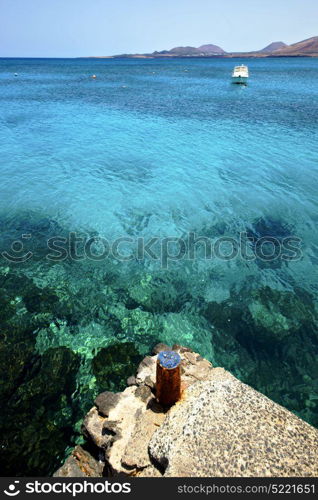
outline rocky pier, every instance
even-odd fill
[[[135,374],[127,379],[127,387],[122,393],[102,392],[95,400],[94,405],[84,419],[82,430],[86,444],[75,448],[62,467],[55,472],[54,477],[95,477],[123,475],[145,477],[305,477],[318,476],[318,431],[295,415],[239,380],[222,368],[212,366],[210,362],[188,348],[176,345],[172,347],[181,357],[181,399],[169,409],[161,407],[156,400],[156,365],[158,353],[171,347],[159,343],[154,349],[152,355],[144,358]]]

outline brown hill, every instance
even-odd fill
[[[221,47],[211,44],[204,44],[206,45],[201,45],[198,49],[198,50],[206,55],[220,55],[225,54],[225,52]]]
[[[271,54],[274,56],[307,56],[318,57],[318,36],[316,36],[288,46],[281,49],[276,50]]]
[[[187,57],[209,56],[216,55],[222,55],[226,53],[221,47],[211,44],[207,44],[199,47],[198,48],[190,46],[185,46],[175,47],[170,50],[166,50],[158,52],[157,51],[150,55],[154,56],[154,57],[158,56]]]
[[[284,42],[278,41],[280,42],[273,42],[264,48],[257,52],[266,53],[271,53],[275,51],[276,50],[282,49],[286,47],[288,47]]]

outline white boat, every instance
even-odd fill
[[[241,66],[235,66],[233,71],[232,74],[232,83],[241,84],[246,84],[248,80],[249,74],[248,67],[244,65],[239,65]]]

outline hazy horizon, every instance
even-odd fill
[[[118,3],[111,0],[68,0],[66,4],[65,0],[1,0],[0,57],[67,57],[104,56],[125,53],[143,53],[163,50],[182,45],[198,46],[209,43],[218,45],[228,52],[234,52],[260,50],[272,42],[281,41],[290,44],[318,35],[316,21],[318,14],[318,4],[316,0],[290,1],[287,7],[285,0],[267,0],[267,2],[251,0],[227,0],[221,4],[213,0],[182,0],[171,5],[167,0],[163,0],[159,3],[151,4],[146,0],[122,0]]]

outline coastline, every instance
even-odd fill
[[[181,376],[182,392],[181,399],[169,409],[161,407],[156,400],[156,366],[158,353],[171,347],[159,343],[154,349],[151,356],[146,356],[140,364],[136,374],[128,378],[126,388],[122,393],[103,392],[95,399],[95,403],[84,419],[82,430],[86,443],[75,448],[62,466],[55,472],[54,477],[112,477],[117,475],[140,477],[314,477],[318,475],[318,430],[308,424],[284,408],[240,381],[223,368],[216,368],[208,361],[186,347],[174,345],[173,349],[181,356]]]

